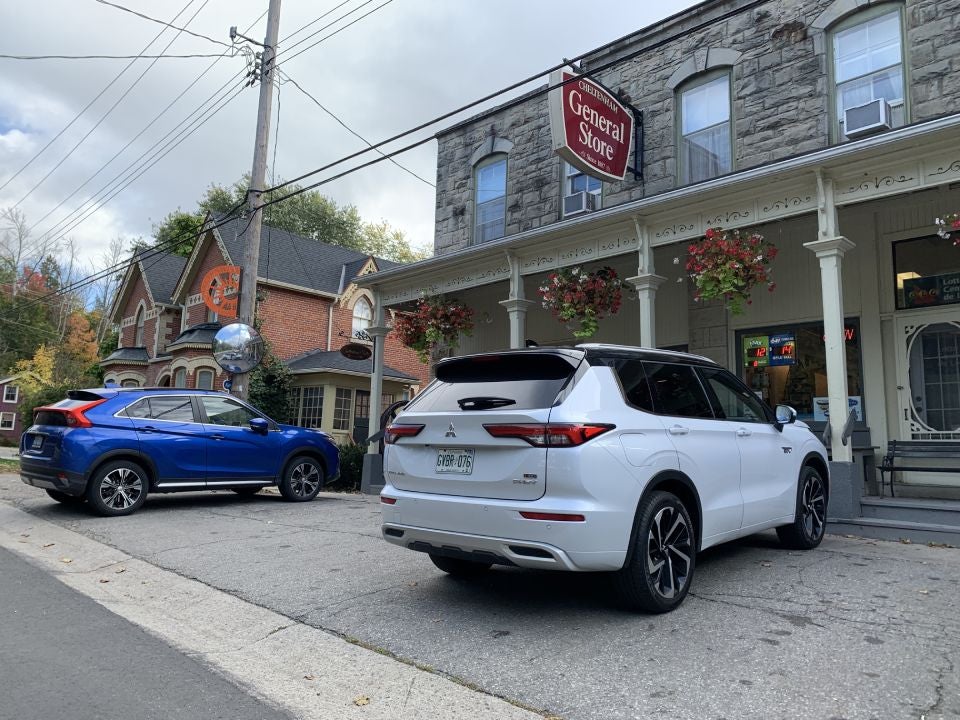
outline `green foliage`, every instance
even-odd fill
[[[30,292],[24,292],[12,296],[0,290],[0,371],[11,367],[19,360],[31,358],[39,345],[44,342],[52,342],[59,336],[50,311],[50,305],[36,301],[37,294]]]
[[[158,224],[154,225],[154,235],[158,245],[162,245],[167,250],[181,256],[187,257],[191,254],[196,243],[194,236],[199,232],[204,220],[205,212],[188,213],[178,209],[170,213]]]
[[[359,491],[362,477],[363,458],[367,451],[367,445],[353,444],[345,444],[338,446],[340,458],[340,477],[337,482],[326,487],[335,490],[353,492]]]
[[[280,422],[286,422],[292,413],[291,383],[292,379],[289,369],[272,354],[268,353],[261,364],[250,373],[248,398],[253,405],[270,417]]]
[[[22,404],[19,409],[21,423],[21,427],[26,428],[33,424],[33,412],[34,408],[50,405],[67,397],[67,392],[76,387],[66,384],[44,386],[34,389],[24,391]]]

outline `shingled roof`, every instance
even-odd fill
[[[315,350],[286,361],[287,366],[291,371],[300,373],[329,371],[340,372],[349,372],[361,375],[369,375],[372,371],[372,359],[360,360],[348,359],[338,351],[329,351]],[[384,377],[395,380],[418,382],[418,378],[384,365]]]
[[[171,303],[173,293],[187,262],[187,258],[176,254],[145,251],[138,256],[138,261],[155,303]]]

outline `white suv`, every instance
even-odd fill
[[[437,568],[454,575],[476,575],[495,564],[558,570],[615,572],[618,589],[630,607],[663,613],[678,607],[690,588],[698,550],[773,527],[783,542],[792,548],[816,548],[824,534],[828,489],[828,462],[824,447],[788,406],[771,411],[737,378],[707,358],[680,353],[590,343],[573,349],[541,348],[458,357],[438,362],[435,379],[385,431],[383,536],[389,542],[429,554]]]

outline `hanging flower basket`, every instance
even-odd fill
[[[613,267],[606,266],[591,272],[584,272],[580,267],[564,268],[548,275],[547,282],[538,289],[544,308],[550,310],[553,316],[570,328],[576,338],[589,338],[598,330],[598,321],[609,315],[614,315],[619,311],[622,301],[622,283]]]
[[[456,348],[461,334],[472,335],[474,310],[454,299],[448,300],[440,296],[425,296],[419,301],[415,310],[409,313],[398,313],[394,320],[393,328],[402,344],[414,350],[422,362],[429,363],[433,350],[439,347]]]
[[[960,213],[951,213],[935,220],[938,228],[937,233],[940,237],[948,240],[952,238],[954,245],[960,247]]]
[[[765,283],[770,293],[777,287],[770,279],[770,265],[778,252],[776,247],[757,232],[709,228],[702,239],[688,247],[689,254],[686,267],[696,287],[695,300],[705,300],[722,299],[733,314],[743,314],[744,306],[752,303],[751,292],[755,286]]]

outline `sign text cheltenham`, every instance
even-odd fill
[[[633,137],[633,116],[627,108],[605,89],[590,79],[563,70],[551,74],[549,100],[551,131],[555,151],[570,164],[586,173],[604,180],[623,180],[626,173]]]

